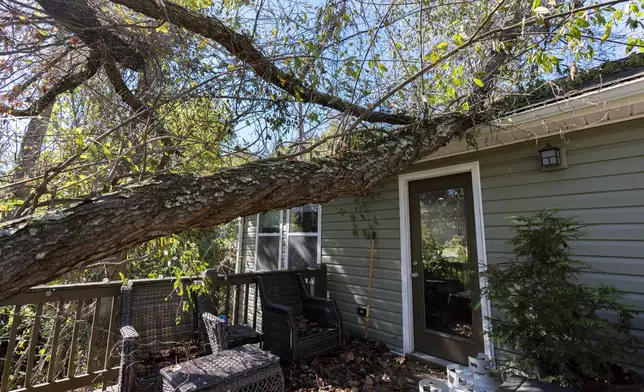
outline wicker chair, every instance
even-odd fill
[[[212,353],[217,353],[228,349],[228,343],[226,329],[227,324],[225,321],[209,312],[203,312],[201,315],[204,325],[205,331],[207,334],[207,338],[211,347]]]
[[[274,274],[258,277],[257,281],[261,298],[262,318],[262,329],[264,336],[264,348],[285,360],[291,362],[298,362],[327,353],[337,351],[342,345],[341,319],[334,302],[326,298],[312,297],[306,289],[303,280],[299,275],[291,274]]]
[[[121,342],[121,359],[118,383],[120,392],[126,392],[156,388],[157,377],[143,378],[137,374],[137,360],[142,360],[157,354],[162,350],[170,348],[179,344],[198,340],[196,311],[182,312],[184,298],[173,294],[173,283],[169,281],[149,282],[142,282],[132,281],[130,286],[122,286],[121,291],[121,309],[120,320]],[[177,320],[178,315],[181,319]]]

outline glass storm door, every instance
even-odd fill
[[[409,189],[410,220],[414,333],[415,350],[458,363],[467,363],[467,355],[473,356],[484,350],[478,272],[471,173],[454,175],[410,182]]]

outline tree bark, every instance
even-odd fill
[[[90,199],[75,206],[40,216],[30,216],[0,225],[0,269],[4,272],[0,276],[0,300],[14,295],[32,286],[47,282],[64,273],[100,260],[146,241],[193,227],[209,227],[230,221],[235,217],[308,203],[324,203],[338,196],[362,193],[383,179],[404,170],[417,160],[443,146],[454,136],[462,133],[472,126],[472,119],[458,115],[450,115],[420,124],[383,138],[362,150],[311,161],[297,161],[282,159],[269,159],[236,167],[223,169],[208,177],[173,174],[160,176],[147,182],[130,186],[117,192]]]
[[[42,148],[50,120],[53,105],[50,105],[40,113],[39,117],[31,118],[23,137],[20,149],[18,153],[18,166],[15,171],[13,178],[15,183],[35,175],[36,168],[41,154]],[[26,183],[21,183],[12,190],[15,198],[22,200],[26,198],[30,191],[29,187]]]
[[[87,4],[86,0],[36,0],[39,5],[53,18],[64,27],[75,34],[95,51],[104,56],[103,60],[108,60],[114,59],[122,65],[135,71],[142,70],[144,62],[144,58],[138,50],[118,36],[111,30],[102,25],[94,10]]]

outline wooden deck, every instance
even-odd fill
[[[0,384],[0,392],[61,391],[93,387],[102,390],[113,390],[118,376],[120,335],[119,326],[121,281],[62,285],[47,285],[35,287],[19,295],[0,302],[4,324],[8,331],[7,340],[0,343],[0,358],[4,359]],[[188,283],[201,279],[209,285],[208,289],[217,303],[209,303],[207,310],[228,314],[230,325],[244,324],[256,329],[259,319],[257,291],[254,287],[258,276],[279,273],[298,273],[304,276],[316,295],[326,297],[326,265],[318,269],[291,271],[260,272],[220,276],[213,270],[208,270],[203,278],[183,277],[181,282]],[[175,278],[134,280],[137,285],[164,283],[171,288]]]

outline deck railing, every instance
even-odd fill
[[[40,286],[35,287],[19,295],[0,302],[0,351],[1,365],[0,392],[57,391],[80,389],[92,390],[114,384],[118,374],[119,354],[118,350],[120,297],[121,281],[114,282]],[[206,274],[214,300],[211,305],[218,314],[226,313],[231,324],[245,324],[257,329],[261,329],[261,315],[255,278],[262,275],[300,273],[316,296],[326,296],[327,284],[326,266],[317,269],[293,271],[257,272],[221,276],[211,269]]]
[[[281,271],[271,271],[224,275],[217,275],[216,271],[212,270],[207,271],[206,275],[211,287],[211,292],[217,294],[215,306],[220,313],[224,313],[229,316],[229,322],[235,325],[242,324],[248,325],[258,330],[261,325],[258,313],[259,302],[256,277],[277,274],[298,274],[303,277],[308,287],[315,296],[327,297],[327,266],[323,264],[316,269]]]
[[[120,282],[109,282],[35,287],[22,294],[1,302],[0,306],[9,314],[4,314],[5,326],[11,321],[9,330],[5,334],[0,350],[4,351],[0,391],[16,390],[25,391],[35,390],[44,391],[72,390],[83,386],[102,383],[116,378],[118,371],[115,349],[117,337]]]

